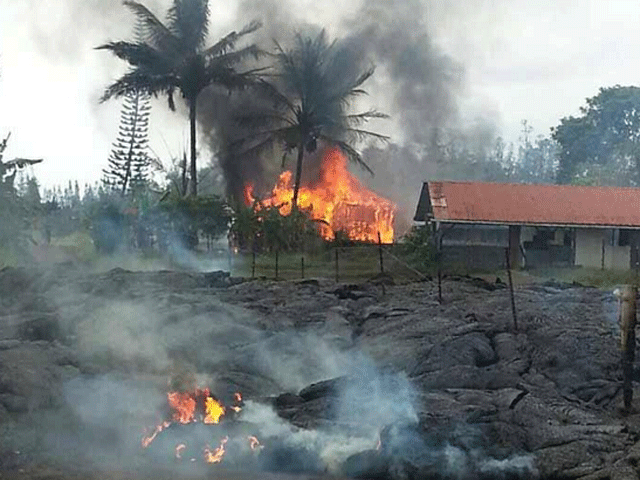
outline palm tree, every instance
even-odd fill
[[[239,116],[240,123],[256,128],[250,138],[240,142],[249,145],[246,151],[254,151],[280,144],[284,150],[283,164],[289,153],[296,149],[297,157],[292,208],[296,209],[305,152],[312,153],[317,149],[318,142],[339,147],[348,158],[373,174],[353,145],[356,140],[373,139],[387,141],[386,136],[359,128],[368,121],[377,118],[388,118],[385,114],[372,110],[354,114],[347,113],[347,109],[354,98],[367,93],[360,87],[375,73],[372,67],[362,72],[347,72],[349,50],[339,47],[336,42],[329,43],[323,31],[315,37],[296,35],[292,49],[286,50],[276,43],[275,64],[277,70],[271,82],[262,78],[258,86],[271,102],[272,108]]]
[[[197,195],[196,144],[196,107],[199,94],[206,88],[212,85],[221,86],[229,90],[244,88],[255,80],[256,69],[239,73],[235,67],[249,56],[258,57],[261,51],[254,44],[236,50],[236,45],[239,39],[257,30],[261,25],[255,21],[238,32],[231,32],[212,46],[205,47],[208,31],[209,11],[208,0],[174,0],[168,11],[166,24],[162,23],[148,8],[136,1],[123,1],[124,5],[131,9],[143,27],[145,41],[133,42],[121,41],[104,44],[96,48],[107,50],[128,63],[133,68],[107,88],[101,99],[102,103],[113,97],[119,97],[131,92],[142,91],[156,96],[162,94],[167,96],[170,109],[175,111],[174,92],[178,89],[188,105],[190,124],[190,195]]]

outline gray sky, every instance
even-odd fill
[[[488,117],[496,123],[499,134],[512,141],[518,140],[521,119],[527,119],[537,132],[546,134],[562,117],[576,113],[586,97],[595,95],[601,86],[637,84],[640,64],[640,2],[628,0],[447,0],[431,1],[425,21],[431,28],[433,43],[465,67],[465,89],[461,104],[462,116],[471,121],[478,116]],[[0,0],[0,135],[13,132],[7,156],[43,157],[47,161],[33,170],[45,186],[64,183],[69,179],[91,182],[99,179],[117,130],[120,102],[114,101],[100,105],[97,100],[105,86],[123,71],[123,65],[107,53],[94,51],[93,47],[107,40],[124,38],[129,34],[132,18],[119,0]],[[163,160],[180,153],[187,145],[187,123],[185,117],[168,112],[165,101],[158,101],[151,118],[151,143],[154,150]],[[326,25],[329,31],[335,31],[336,19],[357,11],[359,1],[303,1],[292,14]],[[234,3],[211,0],[213,14],[212,37],[216,38],[239,25],[232,24],[236,14]],[[162,15],[168,0],[153,0],[146,3]]]

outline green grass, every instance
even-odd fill
[[[313,254],[287,253],[279,253],[278,258],[278,278],[289,280],[302,279],[302,261],[304,257],[304,278],[336,278],[336,269],[335,254],[332,249],[326,252]],[[359,281],[368,279],[378,274],[380,270],[378,257],[369,253],[341,251],[338,256],[338,280],[343,281]],[[256,254],[255,277],[276,278],[276,253]],[[231,271],[233,276],[252,277],[252,255],[248,253],[241,253],[232,256],[232,267]]]
[[[97,259],[98,255],[90,235],[85,231],[77,231],[67,236],[52,238],[49,248],[50,248],[52,253],[62,252],[63,254],[72,259],[83,262],[88,262]]]

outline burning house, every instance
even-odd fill
[[[344,231],[351,240],[365,242],[378,242],[379,237],[383,243],[392,243],[394,239],[394,221],[396,206],[391,201],[381,197],[369,190],[347,169],[347,157],[337,148],[326,148],[322,154],[317,178],[301,186],[298,199],[298,207],[307,213],[310,218],[318,222],[321,236],[327,240],[333,240],[336,231]],[[290,215],[294,191],[292,171],[283,171],[271,193],[257,203],[257,208],[268,207],[277,207],[282,215]],[[246,183],[244,190],[244,199],[247,206],[253,205],[256,201],[253,183]]]
[[[511,264],[518,267],[533,268],[543,266],[577,266],[608,269],[637,269],[640,265],[640,189],[634,188],[467,182],[436,181],[424,183],[414,219],[418,222],[430,223],[441,236],[443,253],[446,263],[462,265],[467,268],[484,269],[503,268],[506,260],[504,252],[508,247]]]

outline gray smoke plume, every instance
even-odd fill
[[[426,1],[410,0],[390,2],[383,0],[372,0],[364,3],[356,19],[345,21],[346,32],[350,32],[348,41],[379,67],[378,75],[387,76],[378,84],[383,91],[376,91],[381,97],[384,91],[392,101],[389,113],[398,121],[406,140],[424,146],[430,146],[437,143],[439,132],[456,123],[458,114],[458,96],[461,92],[464,71],[462,67],[436,47],[423,20],[428,13]]]
[[[495,138],[493,120],[481,117],[471,126],[463,125],[459,105],[465,89],[464,67],[442,51],[432,37],[425,19],[430,12],[430,2],[418,0],[396,1],[375,0],[363,2],[355,14],[346,14],[336,9],[330,25],[316,24],[294,16],[295,8],[286,2],[243,0],[238,11],[243,13],[236,23],[254,18],[261,20],[264,26],[253,39],[264,49],[273,52],[274,40],[286,47],[295,32],[314,34],[327,27],[344,49],[343,71],[346,78],[374,64],[377,73],[363,86],[370,94],[364,101],[364,108],[374,107],[391,115],[391,122],[378,121],[366,126],[372,130],[390,134],[393,142],[385,148],[362,145],[365,161],[374,169],[375,177],[355,170],[372,189],[396,202],[400,208],[398,230],[403,231],[409,226],[422,181],[435,178],[482,178],[486,172],[481,172],[469,158],[485,159]],[[225,172],[228,194],[241,199],[242,188],[248,181],[265,194],[270,191],[279,172],[282,153],[277,151],[253,157],[239,154],[230,148],[234,139],[250,136],[250,132],[239,126],[235,120],[236,115],[264,105],[265,100],[254,92],[229,95],[212,92],[203,96],[199,119],[208,142]],[[310,158],[305,166],[307,175],[314,172],[318,158]]]

